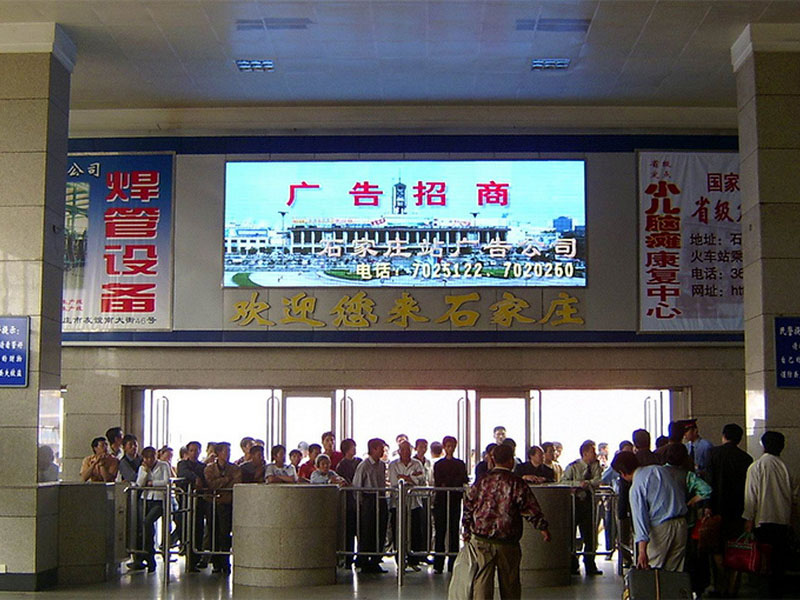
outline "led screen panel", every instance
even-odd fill
[[[536,286],[581,287],[586,286],[585,163],[581,160],[227,162],[226,171],[224,287],[292,287],[381,286],[408,287]]]

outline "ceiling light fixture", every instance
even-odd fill
[[[570,58],[536,58],[531,60],[531,70],[544,70],[567,69],[570,65]]]
[[[235,63],[240,72],[244,72],[248,73],[253,72],[270,72],[274,71],[274,61],[270,59],[236,59]]]

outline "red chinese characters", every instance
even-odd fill
[[[132,199],[147,203],[160,197],[160,175],[158,171],[113,171],[106,174],[106,184],[109,191],[106,197],[106,202],[113,202],[119,200],[127,202]]]
[[[287,206],[291,206],[295,203],[296,195],[298,190],[307,189],[319,189],[321,186],[318,184],[310,184],[303,180],[300,184],[291,184],[289,187],[289,197],[287,202]]]
[[[147,313],[154,313],[156,309],[156,284],[128,283],[109,283],[101,286],[103,291],[101,295],[101,312],[106,313],[124,312]]]
[[[126,239],[134,239],[139,238],[152,239],[157,237],[158,225],[160,214],[160,208],[151,207],[141,208],[111,208],[106,210],[104,217],[106,238],[111,239],[121,238]]]
[[[160,172],[143,170],[139,171],[113,171],[106,174],[107,194],[105,199],[108,203],[137,201],[139,205],[113,206],[106,209],[103,214],[106,242],[103,255],[105,275],[112,280],[101,284],[100,313],[155,313],[157,304],[156,284],[151,279],[159,275],[157,242],[161,208],[154,206],[141,206],[159,198],[160,190]],[[151,281],[142,281],[143,276]]]
[[[645,245],[648,250],[645,257],[648,277],[645,283],[647,297],[657,299],[657,303],[647,309],[647,315],[659,319],[671,319],[681,314],[680,310],[672,304],[671,300],[680,296],[680,281],[678,277],[680,269],[681,227],[680,207],[672,200],[682,192],[675,183],[662,179],[657,182],[649,184],[645,190],[646,194],[650,195],[650,205],[645,211]]]
[[[378,185],[372,184],[368,181],[364,181],[362,182],[356,182],[349,193],[353,196],[354,202],[354,206],[378,206],[379,204],[380,197],[383,193]]]
[[[504,206],[508,205],[509,199],[509,190],[510,184],[506,183],[498,183],[491,179],[488,183],[480,183],[476,184],[478,191],[478,206],[494,204]]]
[[[156,269],[158,262],[157,249],[155,244],[129,244],[124,246],[120,245],[106,245],[104,257],[106,269],[106,274],[118,276],[123,275],[139,275],[154,276],[158,274]]]
[[[446,206],[446,186],[445,182],[425,182],[419,181],[413,188],[415,192],[414,197],[416,200],[416,206],[420,206],[424,204],[430,206]]]

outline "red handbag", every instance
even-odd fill
[[[703,552],[708,552],[716,548],[720,538],[722,518],[719,514],[699,519],[692,530],[691,535],[692,539],[698,541],[698,549]]]
[[[744,533],[738,539],[727,541],[724,556],[724,566],[732,570],[763,575],[770,573],[770,561],[772,548],[769,544],[758,543],[750,533]]]

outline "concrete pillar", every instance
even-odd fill
[[[774,322],[776,316],[800,316],[797,292],[800,281],[800,239],[795,228],[800,221],[800,128],[800,24],[750,24],[732,46],[732,61],[737,80],[744,264],[744,289],[746,404],[748,450],[756,457],[762,455],[758,440],[765,429],[777,429],[787,436],[787,447],[783,458],[796,474],[800,463],[800,389],[777,389],[776,376]]]
[[[242,484],[234,486],[233,537],[234,541],[233,572],[234,584],[257,587],[298,587],[335,584],[336,578],[336,555],[340,509],[338,487],[325,485],[280,484]]]
[[[60,350],[64,209],[70,78],[76,49],[64,32],[54,23],[1,23],[0,28],[0,316],[30,316],[29,387],[0,389],[0,577],[0,590],[34,590],[55,583],[57,569],[58,485],[37,485],[37,448],[42,417],[51,412],[57,424],[60,414]]]

